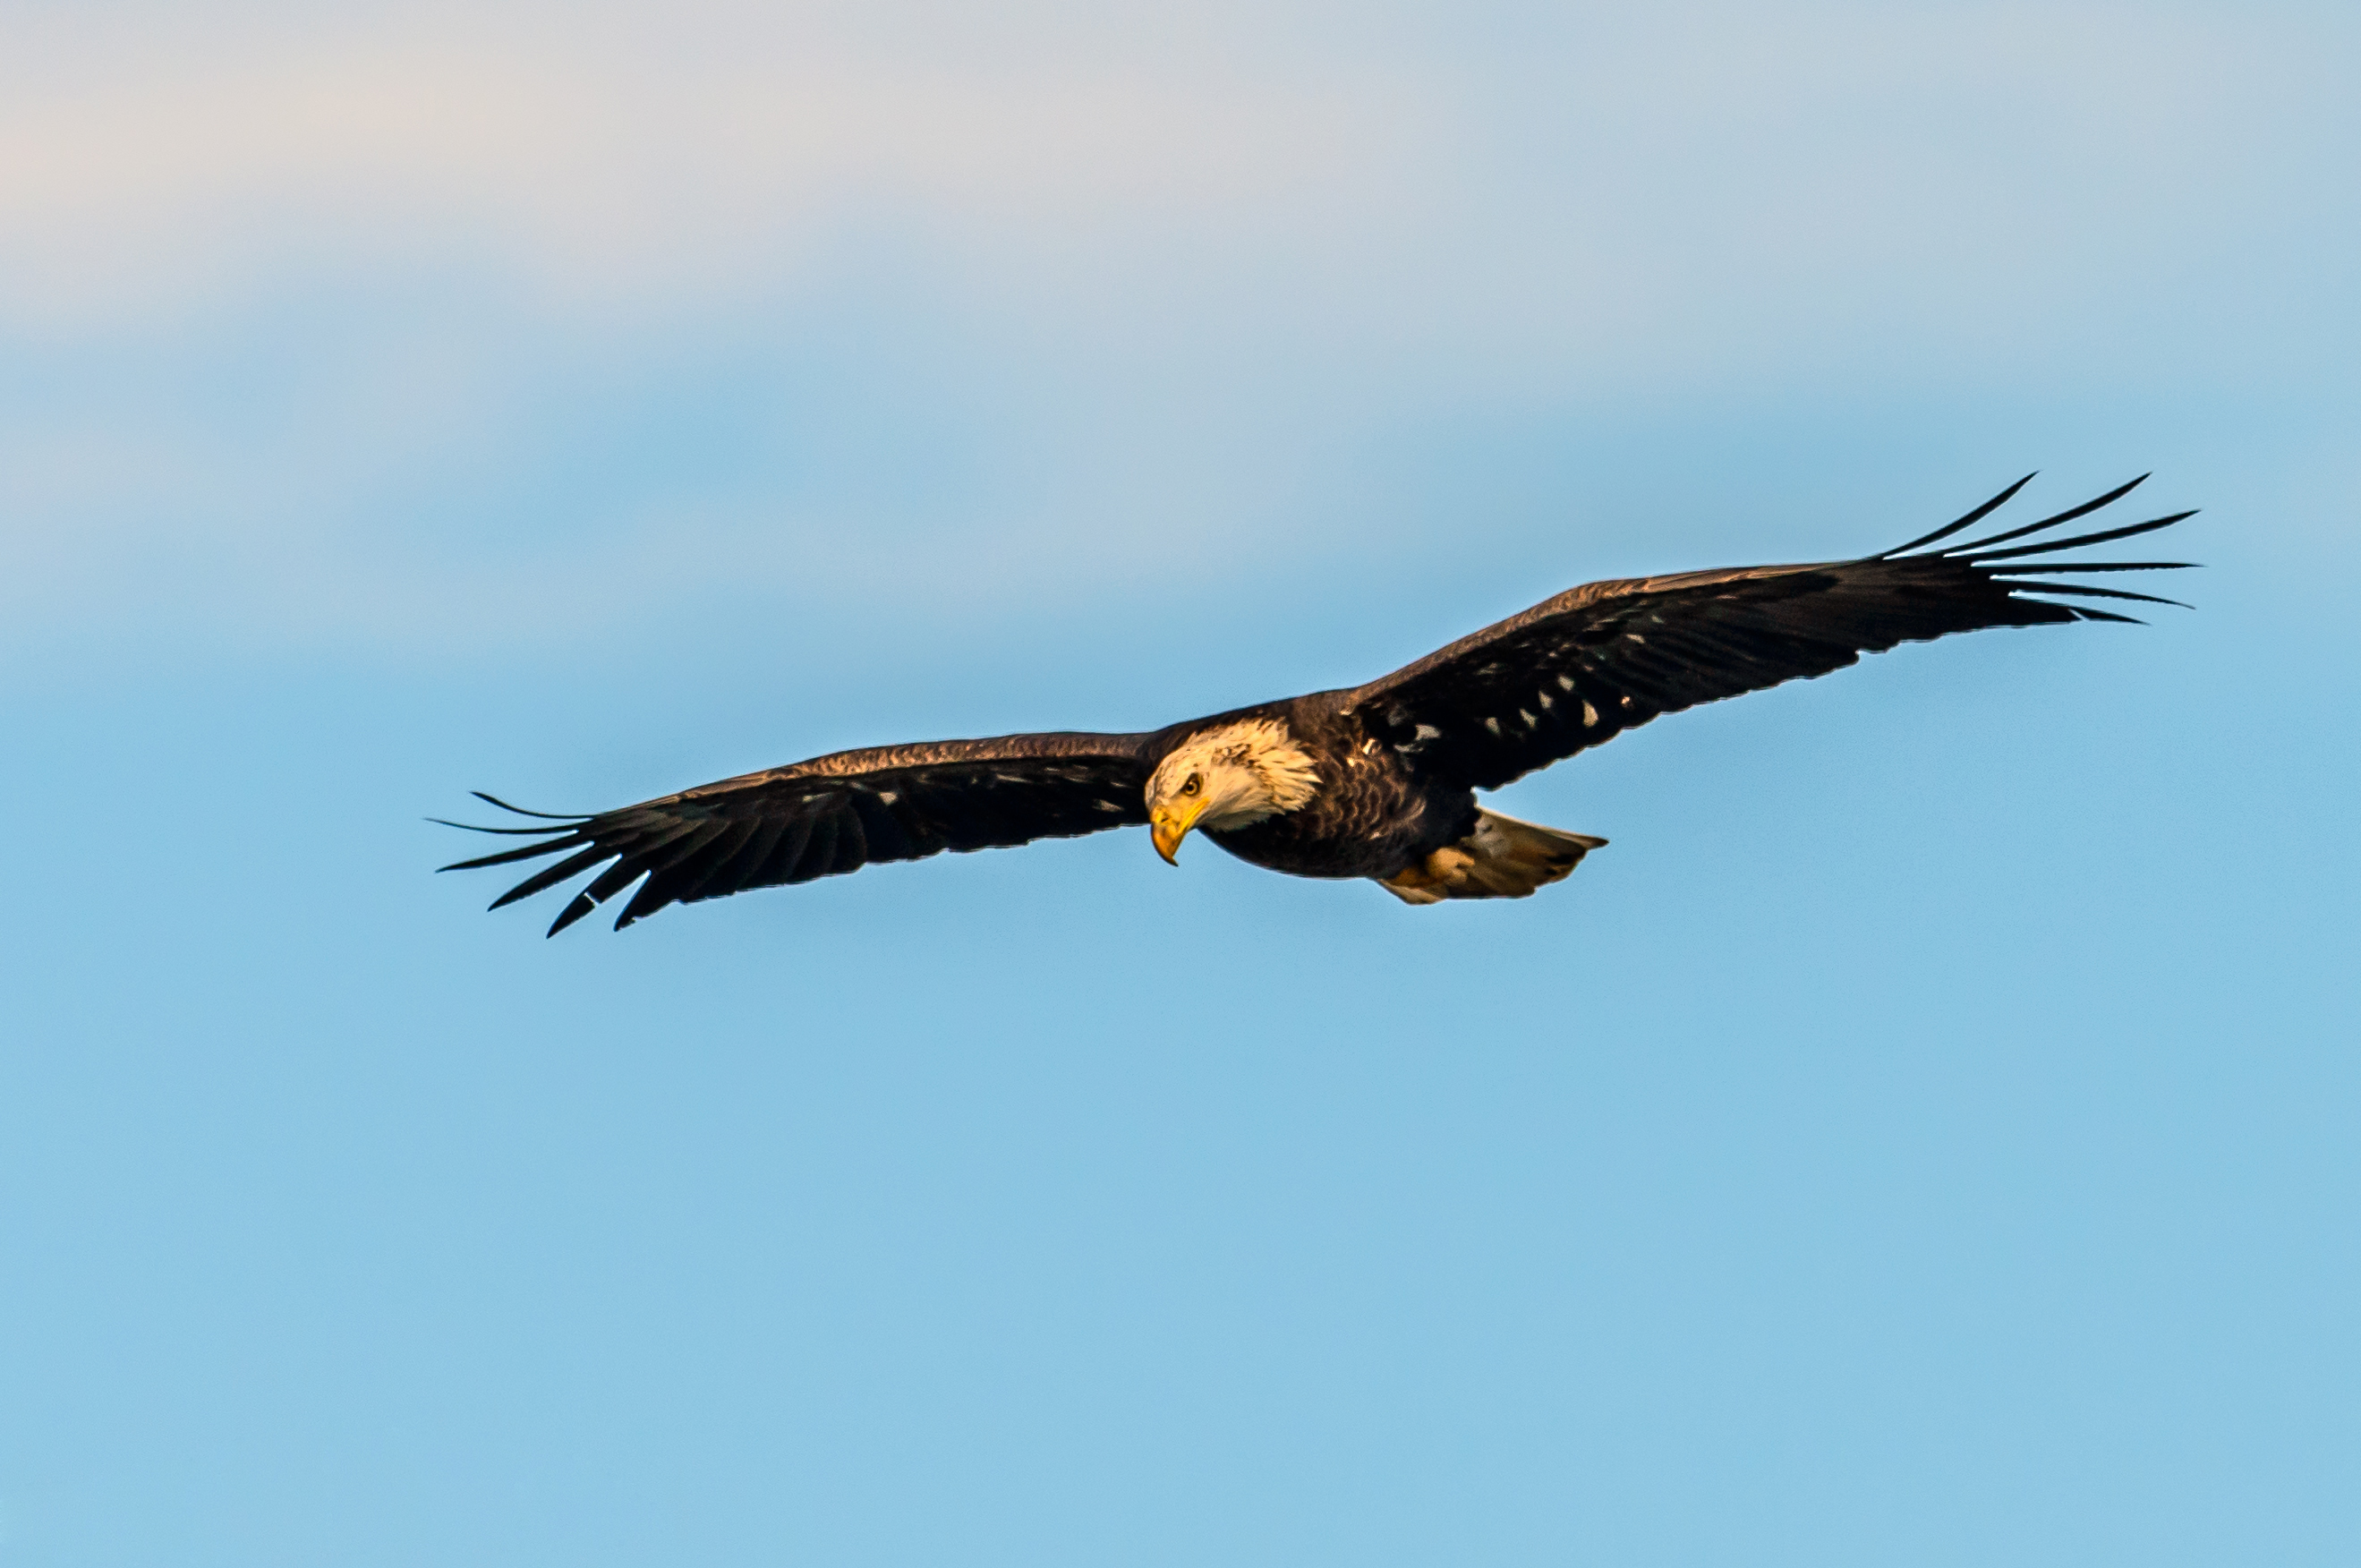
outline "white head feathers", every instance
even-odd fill
[[[1190,778],[1198,777],[1206,802],[1196,819],[1197,825],[1216,830],[1245,827],[1277,814],[1295,810],[1310,801],[1319,786],[1316,765],[1279,719],[1263,718],[1235,722],[1193,736],[1162,761],[1148,784],[1147,800],[1150,809],[1181,796]]]

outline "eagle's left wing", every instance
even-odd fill
[[[1348,695],[1346,706],[1423,773],[1477,788],[1495,788],[1668,712],[1837,669],[1903,641],[1990,627],[2133,618],[2026,594],[2167,603],[2152,595],[2043,580],[2050,573],[2180,568],[2180,562],[2063,563],[2032,557],[2159,530],[2193,514],[2187,512],[2074,537],[2003,549],[1996,546],[2064,524],[2117,500],[2141,481],[2136,479],[2087,504],[1967,544],[1924,549],[1971,527],[2015,494],[2024,479],[1953,523],[1887,553],[1850,562],[1731,569],[1587,584],[1473,634]]]
[[[488,795],[481,797],[503,809],[548,820],[552,827],[473,829],[536,838],[528,846],[443,867],[444,871],[483,868],[574,851],[510,889],[490,905],[496,909],[611,861],[563,908],[549,930],[553,936],[638,881],[642,884],[615,921],[618,930],[665,905],[856,871],[865,864],[1026,843],[1147,822],[1148,735],[1042,733],[869,749],[838,753],[723,781],[604,813],[572,817],[521,811]]]

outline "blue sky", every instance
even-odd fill
[[[2361,1551],[2356,835],[2361,295],[2361,26],[2328,6],[1129,6],[207,7],[19,7],[0,60],[0,802],[19,829],[0,956],[0,1563],[2343,1563]],[[1408,910],[1374,889],[1275,879],[1195,844],[1172,872],[1135,834],[926,862],[539,939],[549,910],[481,912],[496,883],[434,875],[472,787],[556,810],[598,807],[847,745],[1034,728],[1129,728],[1365,677],[1587,577],[1872,551],[1914,536],[2037,466],[2033,504],[2072,502],[2142,470],[2193,573],[2153,624],[1961,639],[1662,723],[1505,792],[1508,810],[1612,839],[1570,883],[1521,904]]]

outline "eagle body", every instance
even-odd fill
[[[630,889],[618,929],[665,906],[851,872],[866,865],[1144,825],[1168,861],[1192,830],[1248,863],[1299,877],[1373,880],[1408,904],[1526,895],[1564,877],[1605,839],[1519,821],[1482,807],[1477,796],[1669,712],[1834,670],[1904,642],[1982,629],[2134,619],[2082,600],[2175,602],[2123,589],[2053,580],[2055,575],[2178,569],[2188,562],[2056,560],[2056,553],[2166,529],[2190,511],[2070,537],[2015,545],[2115,502],[2140,479],[2080,506],[1965,543],[1944,544],[2013,498],[2026,480],[1911,543],[1860,559],[1594,582],[1569,590],[1364,685],[1302,695],[1137,733],[1050,732],[865,748],[749,773],[606,812],[555,817],[482,798],[533,824],[474,829],[531,841],[443,869],[467,870],[560,856],[500,895],[494,909],[592,872],[555,919],[552,935]]]
[[[1203,827],[1204,835],[1232,855],[1261,868],[1292,875],[1339,879],[1391,877],[1472,829],[1478,811],[1473,791],[1416,773],[1400,753],[1382,744],[1350,706],[1348,690],[1318,693],[1192,721],[1159,734],[1147,754],[1156,765],[1203,737],[1218,736],[1242,723],[1275,723],[1313,763],[1318,788],[1307,805],[1235,828]]]

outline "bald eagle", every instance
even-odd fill
[[[1520,821],[1479,806],[1475,795],[1604,742],[1660,715],[1850,665],[1863,652],[1983,628],[2135,619],[2070,599],[2178,603],[2142,593],[2050,580],[2057,574],[2180,569],[2187,562],[2059,562],[2055,553],[2165,529],[2193,512],[2005,548],[2113,504],[2141,480],[2038,521],[1946,546],[2018,492],[2024,478],[1952,523],[1882,554],[1843,562],[1737,568],[1585,584],[1482,630],[1367,685],[1273,701],[1135,734],[1048,732],[841,751],[592,815],[526,812],[478,791],[479,799],[543,825],[471,829],[532,838],[533,843],[441,868],[462,871],[564,855],[500,895],[494,910],[604,866],[556,915],[551,936],[638,883],[615,922],[618,930],[666,906],[851,872],[867,865],[1145,825],[1168,863],[1192,829],[1249,863],[1304,877],[1370,879],[1407,904],[1527,895],[1565,877],[1605,839]]]

